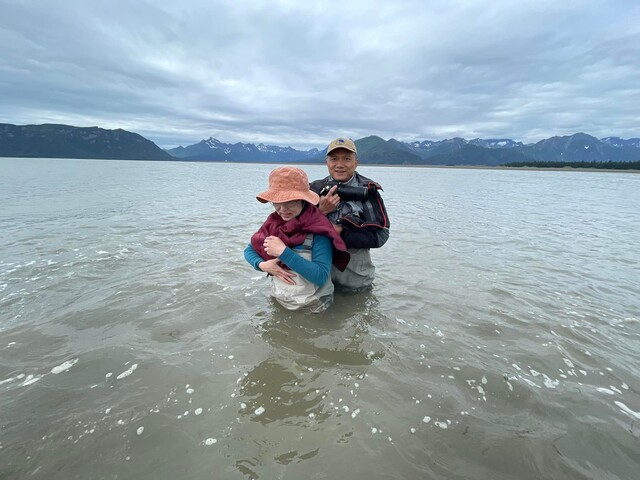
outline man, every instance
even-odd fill
[[[319,208],[329,219],[344,241],[352,258],[344,271],[332,268],[332,280],[338,289],[353,291],[360,291],[370,287],[374,278],[375,268],[371,260],[370,249],[382,247],[388,239],[390,224],[385,206],[379,192],[382,188],[379,184],[359,174],[356,170],[358,163],[357,150],[353,140],[346,138],[339,138],[332,141],[327,148],[326,161],[330,176],[310,183],[310,189],[320,195]]]

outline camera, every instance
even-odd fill
[[[328,181],[319,193],[320,196],[325,196],[334,185],[337,185],[336,194],[344,201],[363,201],[367,199],[369,194],[369,190],[368,187],[356,186],[350,186],[342,184],[336,181]]]

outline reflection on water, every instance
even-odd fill
[[[393,227],[389,243],[373,254],[377,275],[373,290],[357,294],[337,292],[331,310],[314,316],[284,310],[268,296],[269,280],[246,265],[241,252],[269,209],[255,200],[256,186],[265,184],[270,165],[27,160],[3,159],[0,168],[0,479],[248,479],[351,478],[632,479],[640,469],[640,383],[637,374],[640,363],[640,251],[640,175],[613,174],[359,167],[382,183]],[[310,178],[325,176],[325,167],[307,166]]]
[[[368,367],[376,360],[385,357],[384,347],[369,335],[369,329],[378,326],[382,318],[375,295],[371,291],[356,295],[336,293],[336,309],[313,316],[284,310],[272,300],[269,314],[255,326],[257,333],[270,347],[264,359],[246,372],[239,382],[240,415],[250,422],[258,422],[262,429],[245,424],[249,432],[244,432],[238,441],[249,439],[261,445],[261,457],[239,458],[235,464],[239,471],[253,478],[261,478],[256,469],[265,461],[262,457],[268,454],[267,464],[271,461],[281,465],[303,462],[316,456],[324,443],[337,435],[339,443],[346,443],[353,434],[353,426],[346,420],[355,418],[360,410],[352,406],[358,397],[357,389],[366,376]],[[287,440],[280,430],[295,426],[305,433]]]

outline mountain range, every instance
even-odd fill
[[[165,151],[149,140],[137,134],[120,129],[108,130],[96,127],[86,128],[55,124],[25,125],[0,124],[0,157],[86,158],[105,159],[166,160],[271,163],[323,163],[325,159],[324,149],[297,150],[291,147],[245,143],[223,143],[213,137],[185,147],[181,146]],[[463,165],[492,166],[522,162],[640,162],[640,138],[623,139],[618,137],[607,137],[598,139],[583,132],[568,136],[555,136],[535,143],[527,144],[507,138],[467,140],[459,137],[439,141],[429,140],[405,142],[394,139],[385,140],[377,136],[369,136],[356,140],[360,162],[366,164],[409,165]]]
[[[557,136],[534,143],[526,144],[506,138],[500,139],[477,139],[467,140],[459,137],[438,141],[403,142],[395,139],[385,140],[375,135],[355,140],[360,162],[370,164],[431,165],[472,165],[495,166],[507,163],[539,161],[588,162],[634,162],[640,160],[640,138],[624,139],[613,137],[598,139],[583,132],[568,136]],[[304,151],[291,148],[261,144],[257,145],[242,143],[229,144],[210,138],[193,145],[167,150],[171,155],[180,159],[192,161],[214,161],[282,163],[323,163],[325,157],[324,152],[315,148]]]
[[[149,140],[135,133],[120,129],[114,130],[107,130],[96,127],[78,127],[54,124],[32,125],[17,125],[0,123],[0,157],[78,158],[97,159],[163,160],[173,160],[173,157]]]

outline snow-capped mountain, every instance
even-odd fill
[[[524,145],[522,142],[518,142],[510,139],[484,139],[476,138],[469,141],[468,143],[486,148],[512,148]]]
[[[438,141],[428,140],[404,142],[393,139],[387,140],[374,136],[367,137],[356,140],[361,163],[380,164],[403,164],[498,165],[511,162],[528,161],[603,162],[640,161],[640,138],[626,140],[616,137],[607,137],[601,140],[583,133],[568,136],[558,136],[545,139],[533,144],[527,144],[507,138],[467,140],[459,137]],[[212,137],[186,147],[180,147],[167,151],[175,157],[183,160],[273,163],[324,163],[324,151],[316,148],[304,151],[288,147],[260,144],[256,145],[246,143],[226,144]]]
[[[216,161],[253,162],[294,162],[317,156],[321,153],[317,148],[306,151],[297,150],[291,147],[283,147],[271,145],[242,143],[230,144],[224,143],[212,137],[195,144],[185,147],[181,146],[167,151],[176,158],[187,160]]]
[[[614,147],[633,147],[640,148],[640,138],[636,138],[624,139],[617,137],[607,137],[600,139],[601,142]]]

